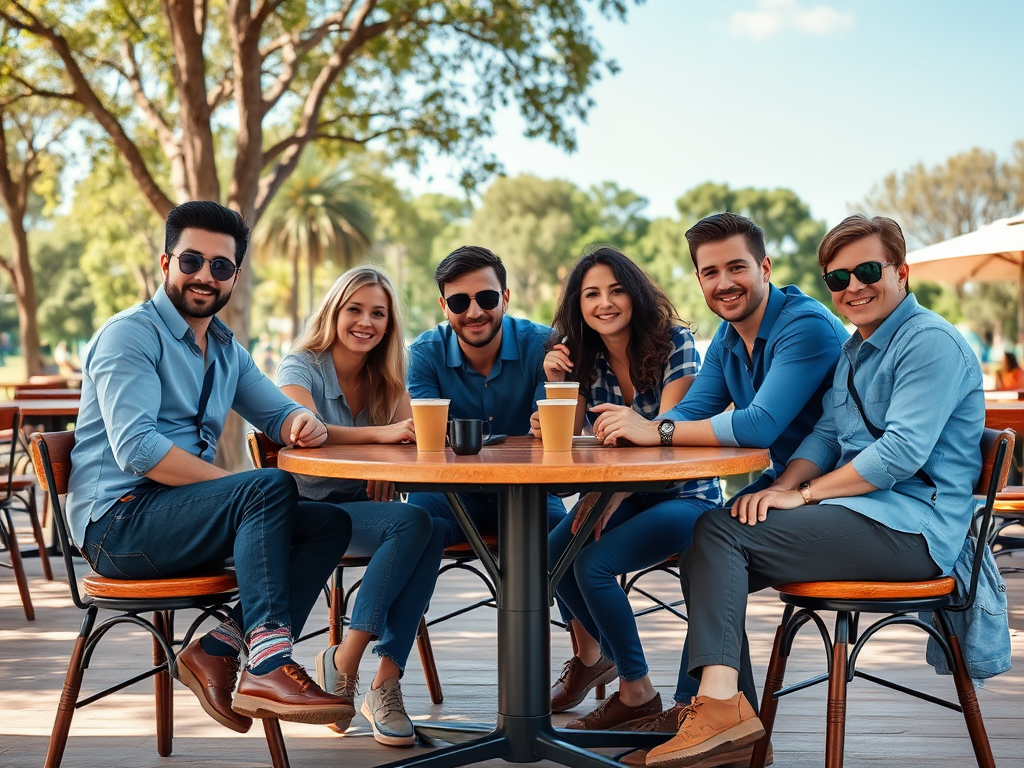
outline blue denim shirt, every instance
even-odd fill
[[[529,434],[531,414],[536,410],[536,400],[544,398],[544,377],[543,367],[544,347],[552,332],[551,328],[506,314],[502,321],[502,339],[498,358],[486,377],[475,371],[464,359],[456,335],[447,322],[420,335],[411,346],[407,383],[411,398],[450,398],[449,414],[451,418],[481,419],[489,422],[491,433],[518,436]]]
[[[277,437],[289,413],[302,407],[282,394],[258,369],[246,349],[236,342],[230,329],[215,316],[208,329],[206,363],[193,332],[161,287],[152,299],[113,316],[93,337],[84,356],[81,405],[77,424],[67,502],[72,538],[80,546],[88,524],[102,517],[116,501],[144,483],[151,483],[145,476],[176,446],[211,463],[229,410],[234,410],[257,428]],[[216,365],[213,385],[200,430],[196,424],[199,401],[207,366]]]
[[[770,285],[768,302],[750,357],[737,331],[728,323],[722,322],[714,336],[701,369],[683,400],[662,417],[680,421],[709,420],[720,445],[765,448],[770,450],[772,466],[765,474],[773,479],[783,470],[791,454],[813,427],[822,412],[822,397],[831,385],[831,379],[843,342],[849,337],[839,320],[819,302],[792,286],[780,289]],[[735,404],[734,410],[726,411],[730,404]]]
[[[910,293],[865,341],[856,332],[844,346],[822,418],[792,457],[810,460],[826,473],[851,462],[860,476],[880,490],[861,495],[828,500],[864,515],[893,530],[924,535],[931,557],[944,575],[950,572],[962,548],[975,507],[973,490],[981,471],[980,442],[986,416],[980,363],[959,332],[939,315],[920,306]],[[848,372],[853,366],[854,383],[868,418],[885,433],[877,441],[870,435],[848,390]],[[914,475],[922,468],[935,484],[934,489]]]

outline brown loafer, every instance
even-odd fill
[[[617,730],[619,726],[627,722],[661,713],[662,707],[660,694],[656,693],[650,701],[636,707],[623,704],[617,690],[603,702],[598,708],[581,718],[571,721],[565,725],[566,728],[584,730]]]
[[[325,725],[346,718],[354,718],[354,703],[350,697],[337,696],[324,692],[309,676],[303,667],[295,663],[288,663],[270,673],[258,676],[253,674],[247,669],[243,671],[232,706],[235,712],[255,718],[277,718],[288,721]]]
[[[603,656],[592,666],[588,667],[575,655],[563,665],[561,674],[551,689],[551,708],[553,713],[563,712],[574,708],[581,703],[592,689],[598,685],[606,685],[618,677],[614,661]]]
[[[228,656],[213,656],[206,653],[197,638],[176,656],[178,680],[188,687],[196,696],[205,712],[220,724],[236,732],[247,733],[253,724],[251,718],[235,712],[232,708],[232,695],[237,678],[240,664],[238,657]]]
[[[722,754],[711,756],[695,764],[690,768],[748,768],[752,757],[754,745],[750,744]],[[636,768],[645,768],[646,762],[647,750],[636,750],[626,754],[619,759],[619,763]],[[770,766],[774,764],[772,747],[769,743],[766,759],[765,766]]]

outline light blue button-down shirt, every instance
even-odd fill
[[[446,322],[416,338],[410,349],[410,363],[407,375],[408,389],[412,398],[450,398],[449,418],[481,419],[489,423],[491,433],[518,436],[529,434],[531,414],[536,410],[536,400],[544,397],[544,374],[543,367],[544,347],[552,332],[549,327],[505,314],[502,323],[502,340],[498,358],[486,377],[475,371],[464,359],[455,333]]]
[[[879,490],[862,495],[828,500],[867,516],[896,531],[923,534],[935,564],[948,574],[960,553],[975,506],[972,492],[981,470],[980,442],[985,420],[985,405],[979,361],[958,331],[938,314],[921,307],[911,293],[865,341],[856,332],[844,346],[822,417],[792,457],[810,460],[826,473],[851,462],[860,475]],[[853,366],[854,384],[868,419],[884,433],[877,441],[871,436],[848,390],[848,372]],[[922,468],[935,484],[934,489],[914,475]]]
[[[289,413],[302,407],[282,394],[257,368],[247,350],[235,341],[229,328],[215,317],[208,328],[206,364],[191,329],[161,287],[154,298],[113,316],[93,337],[84,356],[81,405],[77,422],[67,503],[73,541],[82,544],[87,525],[103,516],[117,500],[149,481],[145,476],[176,446],[211,463],[228,413],[232,409],[260,430],[277,437]],[[195,425],[206,368],[215,365],[211,392],[200,429]]]
[[[783,470],[793,451],[813,428],[822,411],[822,397],[831,385],[833,371],[847,333],[838,319],[819,302],[792,286],[780,289],[770,285],[768,302],[750,356],[738,333],[729,323],[722,323],[714,336],[701,369],[683,400],[662,417],[680,421],[710,420],[715,435],[722,446],[769,448],[773,465],[765,474],[774,479]]]

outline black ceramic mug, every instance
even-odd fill
[[[473,455],[480,452],[485,434],[483,429],[487,426],[487,432],[489,436],[489,424],[481,420],[475,419],[450,419],[448,425],[448,435],[449,443],[454,453],[458,455]]]

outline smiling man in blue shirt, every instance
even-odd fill
[[[167,217],[165,251],[159,261],[165,282],[152,299],[115,315],[95,335],[84,358],[82,394],[67,501],[72,537],[96,572],[116,579],[154,579],[170,577],[221,564],[233,556],[240,600],[222,624],[181,651],[176,658],[180,680],[195,693],[206,713],[231,730],[247,732],[256,716],[325,724],[353,714],[353,701],[322,692],[291,657],[292,642],[349,541],[352,524],[334,505],[300,501],[294,479],[277,469],[231,474],[213,465],[217,443],[230,409],[283,443],[313,448],[326,440],[326,427],[309,411],[285,396],[259,371],[248,353],[214,314],[229,301],[247,247],[249,230],[240,215],[212,201],[194,201],[175,207]],[[249,659],[233,698],[241,651]]]
[[[738,498],[730,509],[708,511],[698,520],[691,548],[681,561],[681,581],[689,612],[690,674],[700,679],[699,692],[680,721],[677,736],[648,753],[647,766],[692,765],[721,753],[728,745],[751,744],[765,733],[756,715],[737,691],[747,593],[791,581],[920,581],[950,572],[966,537],[974,509],[972,490],[981,470],[980,440],[985,417],[980,365],[961,335],[943,318],[920,306],[909,291],[905,241],[897,223],[887,218],[851,216],[827,234],[818,249],[819,263],[837,310],[858,329],[844,346],[822,417],[792,456],[785,470],[770,488]]]
[[[551,328],[506,314],[509,303],[506,269],[500,259],[488,249],[477,246],[462,246],[447,256],[436,269],[434,278],[440,292],[440,306],[448,322],[421,334],[411,346],[407,383],[412,399],[450,398],[449,418],[478,419],[488,423],[491,434],[529,435],[531,414],[536,410],[536,401],[544,397],[543,359]],[[435,526],[443,526],[445,547],[467,540],[443,493],[411,493],[409,502],[430,510]],[[465,493],[459,495],[470,517],[484,534],[497,532],[497,494]],[[548,506],[549,530],[555,527],[567,512],[559,497],[549,496]]]

